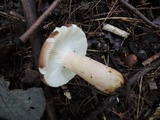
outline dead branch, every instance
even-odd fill
[[[53,2],[47,10],[37,19],[34,23],[24,34],[19,37],[20,40],[24,43],[26,43],[31,34],[35,31],[42,22],[48,17],[50,13],[58,4],[61,0],[57,0],[53,1]]]
[[[146,8],[148,7],[144,7],[142,8],[138,8],[136,9],[140,11],[141,10],[156,10],[160,9],[160,7],[154,7],[150,8],[152,7]],[[100,18],[101,16],[105,16],[110,12],[104,12],[106,13],[101,13],[93,15],[92,18]],[[126,11],[124,10],[119,10],[115,11],[115,13],[124,13]],[[86,20],[91,18],[87,16],[85,19]]]
[[[36,20],[37,18],[36,10],[35,5],[36,7],[35,2],[36,1],[30,0],[21,0],[22,5],[24,14],[26,19],[27,28],[30,28]],[[38,63],[38,58],[41,46],[41,42],[42,36],[40,30],[41,29],[36,29],[34,33],[30,36],[30,42],[32,47],[33,55],[34,53],[36,68]]]
[[[98,114],[103,113],[101,112],[105,109],[109,110],[111,108],[116,104],[117,104],[117,100],[116,100],[120,94],[118,93],[115,94],[115,95],[108,97],[95,109],[97,110],[95,110],[85,117],[84,120],[90,120],[95,118]]]
[[[151,66],[144,67],[138,72],[134,75],[128,80],[128,84],[129,86],[136,82],[147,73],[152,70],[158,68],[156,67],[160,66],[160,59],[158,59],[158,60],[151,64],[149,65]]]
[[[157,53],[155,54],[141,63],[145,66],[151,63],[160,57],[160,53]]]
[[[24,14],[26,18],[27,27],[29,28],[20,38],[22,41],[23,42],[25,43],[28,39],[30,36],[30,41],[35,58],[36,68],[38,65],[38,58],[41,46],[41,39],[42,39],[40,31],[38,28],[39,26],[43,21],[49,14],[51,10],[55,8],[55,7],[58,2],[58,0],[57,0],[54,2],[52,4],[38,19],[37,18],[35,6],[35,4],[33,0],[21,0],[22,5],[24,10]],[[49,96],[51,94],[52,94],[50,90],[49,92],[49,87],[47,86],[45,86],[45,95],[47,97],[46,101],[46,111],[48,114],[49,119],[52,119],[56,120],[56,114],[55,112],[53,100],[52,99],[51,100],[52,96]],[[47,95],[48,93],[49,95],[47,96]],[[36,18],[37,20],[36,22]]]
[[[121,2],[124,6],[130,10],[136,15],[139,17],[145,22],[152,27],[158,29],[156,28],[160,28],[160,26],[157,26],[157,25],[153,23],[140,12],[135,8],[124,0],[119,0],[119,2]]]

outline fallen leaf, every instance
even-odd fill
[[[45,107],[45,97],[44,97],[42,89],[38,88],[31,88],[27,90],[18,89],[9,91],[11,90],[8,89],[9,83],[10,82],[5,81],[3,77],[0,77],[0,118],[11,120],[40,120],[40,119],[43,114]]]

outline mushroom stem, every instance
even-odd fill
[[[124,80],[122,74],[117,71],[116,70],[109,67],[92,59],[85,56],[79,55],[73,52],[69,52],[64,56],[63,65],[64,67],[68,69],[77,74],[89,83],[94,86],[101,91],[105,93],[107,93],[114,92],[117,88],[121,87],[121,86],[124,82]]]

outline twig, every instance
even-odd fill
[[[38,18],[35,22],[24,34],[19,37],[20,40],[24,43],[26,43],[31,34],[35,31],[40,24],[48,17],[50,13],[58,4],[61,0],[55,0],[45,12]]]
[[[111,61],[116,69],[117,70],[120,72],[122,72],[122,71],[117,63],[114,58],[113,54],[109,51],[108,52],[109,56],[111,60]]]
[[[138,16],[149,25],[154,28],[160,28],[160,26],[157,26],[157,25],[153,23],[148,19],[140,12],[135,8],[124,0],[119,0],[119,2],[120,2],[127,8],[132,11],[132,12]]]
[[[160,53],[157,53],[155,54],[146,60],[141,63],[145,66],[151,63],[157,59],[160,58]]]
[[[113,13],[113,12],[119,7],[115,5],[117,5],[117,1],[116,1],[113,6],[110,10],[104,21],[95,29],[97,30],[94,30],[94,34],[100,27],[101,29],[101,27],[106,21]]]
[[[141,110],[140,107],[142,105],[141,102],[142,97],[141,99],[142,90],[142,86],[143,78],[142,76],[140,80],[139,83],[140,81],[139,85],[139,89],[138,100],[137,109],[136,118],[138,119],[140,115]]]
[[[151,70],[152,70],[158,67],[159,65],[160,67],[160,59],[158,59],[158,60],[151,64],[150,66],[144,67],[138,72],[134,75],[128,80],[128,87],[131,87],[129,86],[136,82],[138,81],[136,80],[138,80],[142,77],[148,72]]]
[[[108,97],[98,106],[99,107],[95,109],[97,110],[95,110],[88,115],[84,118],[82,119],[85,120],[90,120],[94,118],[99,114],[103,112],[102,111],[105,109],[108,109],[112,107],[116,104],[117,104],[117,99],[120,94],[118,93],[115,94],[115,95]]]
[[[24,14],[26,18],[27,27],[29,28],[20,38],[22,41],[23,42],[25,43],[30,36],[30,42],[32,46],[32,50],[34,54],[36,67],[38,66],[38,58],[41,46],[41,37],[42,39],[39,29],[37,29],[43,20],[49,15],[50,11],[54,8],[55,4],[55,2],[52,3],[52,5],[37,19],[37,18],[35,6],[35,1],[31,0],[21,0],[22,5],[24,10]],[[49,119],[54,120],[56,119],[56,113],[54,105],[52,98],[52,93],[50,89],[50,87],[46,86],[44,88],[44,92],[46,99],[46,111],[49,118]],[[37,20],[36,22],[36,18]]]
[[[36,20],[37,18],[36,10],[35,5],[36,7],[35,2],[36,1],[30,0],[21,0],[22,5],[24,14],[26,19],[27,28],[31,27]],[[38,58],[41,46],[41,42],[42,36],[40,30],[41,29],[36,29],[34,33],[30,36],[30,41],[32,48],[33,53],[34,55],[36,67],[38,66]]]
[[[137,8],[137,10],[140,10],[138,11],[143,10],[156,10],[160,9],[160,7],[144,7],[142,8]],[[106,12],[102,13],[94,14],[92,17],[92,19],[96,18],[100,18],[100,17],[108,15],[109,12]],[[121,14],[119,13],[124,13],[127,11],[125,10],[118,10],[113,12],[117,14],[118,13]],[[91,19],[90,16],[86,16],[88,17],[85,17],[84,21],[89,20],[87,19]]]
[[[25,18],[20,14],[17,12],[13,10],[12,10],[8,13],[12,16],[14,16],[12,17],[19,20],[23,20],[21,21],[25,22]]]
[[[117,27],[110,24],[104,24],[102,28],[102,29],[110,32],[122,37],[126,38],[131,34]]]

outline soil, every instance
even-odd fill
[[[20,0],[5,0],[0,2],[0,75],[10,82],[9,90],[20,89],[28,89],[34,87],[42,88],[46,101],[46,108],[40,120],[112,120],[133,120],[138,119],[143,120],[152,119],[157,120],[160,116],[159,108],[160,104],[160,73],[159,69],[160,63],[160,30],[159,32],[160,24],[160,1],[152,0],[128,0],[127,5],[125,1],[121,0],[60,0],[55,7],[43,21],[37,24],[38,27],[27,38],[25,35],[26,42],[23,41],[22,35],[32,26],[36,19],[40,17],[49,7],[52,3],[52,0],[38,0],[34,1]],[[76,24],[85,32],[88,44],[87,56],[95,60],[111,67],[119,71],[124,76],[125,84],[113,93],[107,94],[102,93],[77,75],[68,83],[62,87],[54,88],[48,86],[41,82],[41,76],[38,70],[38,59],[41,47],[44,41],[57,26],[59,27],[67,24]],[[104,24],[110,24],[130,34],[129,36],[123,37],[112,32],[103,30]],[[66,93],[71,95],[71,99],[68,99],[64,94]]]

